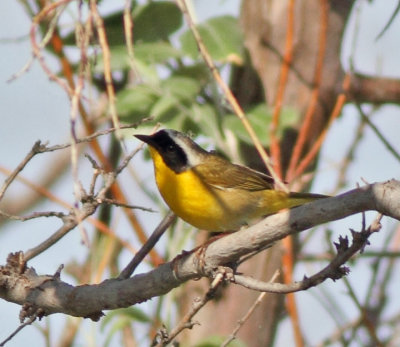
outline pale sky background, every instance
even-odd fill
[[[29,71],[11,83],[5,82],[28,62],[31,50],[27,37],[30,23],[19,3],[13,0],[2,0],[0,4],[0,11],[3,15],[0,24],[0,111],[2,123],[0,130],[0,166],[12,169],[21,161],[37,139],[54,144],[68,142],[69,123],[69,102],[64,92],[46,78],[36,61]],[[354,59],[357,68],[366,74],[378,72],[384,76],[400,77],[400,20],[396,19],[392,26],[377,43],[374,38],[385,25],[397,3],[397,0],[375,1],[373,5],[364,0],[360,3],[360,38],[357,43]],[[349,189],[361,183],[361,176],[370,182],[400,177],[400,166],[371,131],[367,130],[348,174]],[[321,155],[320,173],[313,187],[314,192],[329,193],[335,178],[335,169],[352,139],[359,116],[354,107],[347,106],[343,115],[333,126]],[[3,225],[0,235],[0,261],[3,265],[9,251],[26,250],[50,235],[59,224],[54,218],[23,223],[16,222]],[[74,230],[54,247],[29,263],[40,273],[53,273],[61,263],[66,263],[72,258],[83,259],[86,249],[81,245],[79,232]],[[373,117],[373,121],[395,148],[400,152],[399,129],[399,108],[391,104],[380,109]],[[224,1],[204,0],[194,2],[198,20],[224,13],[236,13],[239,1]],[[9,335],[18,325],[19,306],[0,300],[0,341]],[[303,328],[307,335],[312,331],[316,343],[332,329],[333,324],[326,312],[314,312],[313,317],[327,317],[316,330],[318,322],[307,316],[304,321]],[[6,346],[22,346],[37,340],[36,346],[42,345],[43,338],[35,327],[27,327]],[[336,235],[348,233],[349,228],[359,229],[361,221],[360,215],[330,224]],[[45,155],[36,157],[22,174],[27,177],[38,175],[49,162]],[[56,194],[72,202],[70,181],[65,179],[62,184],[52,190]],[[353,283],[363,283],[365,272],[361,267],[353,266],[349,279]],[[307,304],[315,306],[315,297],[310,293],[300,293],[298,303],[306,311]],[[150,162],[145,162],[141,174],[143,178],[152,181],[152,168]],[[291,332],[287,324],[282,327],[286,332],[279,335],[279,345],[284,345]],[[57,327],[63,319],[59,314],[51,318],[54,329],[53,339],[57,338]],[[341,300],[348,301],[343,286],[336,281],[335,289]],[[146,222],[149,233],[162,216],[157,216]],[[344,48],[343,59],[344,65],[348,67],[349,38]],[[390,232],[394,223],[386,218],[382,232]],[[52,204],[44,203],[37,208],[43,210],[54,209]],[[349,317],[357,311],[350,302],[347,309]],[[377,246],[383,238],[376,234],[371,240]],[[81,345],[87,345],[87,336],[80,336]],[[305,271],[309,273],[311,269],[298,269],[299,279]],[[393,290],[400,291],[399,283]],[[68,281],[68,276],[63,275],[63,280]],[[150,202],[146,200],[143,205],[148,206]],[[361,294],[364,287],[358,285]],[[136,146],[137,142],[132,141],[131,146]],[[0,173],[0,182],[5,178]],[[354,15],[351,22],[355,21]]]

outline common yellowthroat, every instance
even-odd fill
[[[139,139],[148,144],[153,162],[157,186],[164,200],[175,214],[190,224],[200,229],[211,231],[234,231],[254,219],[275,213],[282,209],[295,207],[328,196],[305,193],[287,193],[273,189],[274,181],[272,177],[244,166],[233,164],[216,154],[206,151],[184,134],[174,130],[168,129],[159,131],[152,135],[134,135]]]

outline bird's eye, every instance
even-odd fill
[[[175,149],[176,148],[172,145],[168,145],[167,147],[167,151],[169,152],[173,152]]]

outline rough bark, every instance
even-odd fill
[[[202,257],[195,252],[182,256],[147,273],[136,275],[125,280],[111,279],[95,285],[73,286],[62,281],[57,274],[53,276],[47,275],[38,275],[34,269],[27,267],[21,253],[10,255],[6,265],[0,267],[0,298],[23,306],[22,317],[26,318],[40,311],[40,316],[56,313],[61,313],[98,320],[102,315],[103,310],[125,307],[148,300],[155,296],[162,295],[192,279],[212,276],[221,265],[233,263],[241,257],[270,245],[288,235],[300,232],[318,224],[338,219],[367,210],[375,210],[400,221],[400,182],[394,180],[383,183],[377,183],[353,190],[340,196],[318,201],[287,211],[282,212],[266,218],[253,226],[221,238],[212,243],[206,248]],[[295,286],[295,290],[302,290],[321,283],[321,277],[314,282],[306,279],[301,287]],[[270,285],[268,291],[284,293],[291,289],[276,283]],[[238,295],[235,299],[235,306],[247,311],[246,302]],[[195,329],[203,332],[203,337],[211,335],[213,331],[204,331],[202,326]],[[216,317],[230,320],[230,311]],[[219,327],[224,325],[223,321],[217,322],[211,317],[213,326]],[[245,275],[255,276],[254,269],[248,269]],[[334,272],[324,279],[336,277]],[[229,279],[234,282],[234,276]],[[261,325],[260,321],[256,329]]]

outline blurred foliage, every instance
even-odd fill
[[[111,66],[113,74],[125,77],[121,79],[126,85],[118,87],[116,106],[121,121],[128,123],[136,122],[145,117],[153,116],[155,120],[141,127],[141,131],[150,130],[158,121],[164,127],[197,134],[203,134],[212,138],[223,138],[222,129],[227,128],[238,136],[238,140],[251,144],[251,140],[240,121],[230,110],[222,99],[214,81],[200,54],[192,33],[184,23],[183,15],[174,3],[165,1],[158,1],[140,5],[135,3],[132,11],[133,21],[134,59],[130,59],[126,45],[122,11],[111,14],[103,18],[111,52]],[[242,34],[237,18],[227,15],[208,19],[197,26],[203,41],[216,65],[224,73],[230,73],[232,65],[242,65],[245,59]],[[254,128],[265,146],[270,145],[267,135],[272,112],[264,103],[249,106],[245,109]],[[292,125],[297,116],[294,110],[282,110],[280,134],[288,126]],[[104,67],[102,55],[97,52],[92,57],[94,74],[100,80]],[[75,45],[75,34],[70,32],[64,39],[69,45]],[[216,147],[226,153],[221,141],[216,141]],[[132,79],[127,77],[133,70],[135,75]]]
[[[217,336],[212,336],[205,338],[201,341],[194,346],[196,347],[218,347],[222,345],[225,341],[227,337]],[[245,347],[246,345],[238,339],[235,339],[230,342],[228,346],[231,347]]]
[[[163,127],[203,135],[214,140],[214,146],[229,157],[237,149],[227,148],[224,131],[230,131],[236,135],[237,145],[241,142],[252,143],[240,120],[234,115],[221,95],[208,67],[204,63],[190,29],[186,25],[182,14],[173,1],[149,1],[143,4],[133,1],[132,11],[133,31],[133,57],[129,54],[126,42],[123,15],[123,9],[102,17],[111,55],[111,68],[116,88],[116,105],[118,116],[122,122],[133,123],[149,116],[154,117],[154,121],[142,124],[140,132],[150,131],[156,123],[161,123]],[[237,18],[227,15],[208,19],[197,26],[198,30],[211,57],[223,76],[228,80],[234,66],[240,66],[245,63],[246,57],[241,29]],[[106,317],[102,319],[101,329],[105,334],[104,346],[111,345],[122,331],[139,325],[151,330],[152,322],[161,321],[161,311],[167,307],[171,307],[168,296],[159,298],[156,312],[150,317],[136,306],[108,312]],[[264,146],[270,145],[267,136],[272,113],[264,103],[244,105],[248,117]],[[87,53],[94,85],[100,93],[105,92],[104,75],[104,58],[95,33]],[[295,111],[282,109],[280,134],[287,127],[293,125],[297,116]],[[72,30],[63,36],[63,42],[71,51],[78,50],[76,31]],[[174,229],[174,242],[167,243],[183,249],[181,240],[186,240],[189,234],[186,229],[179,237],[179,228]],[[225,339],[221,337],[209,336],[196,346],[219,346]],[[229,345],[236,346],[244,346],[240,341],[236,340]],[[77,61],[74,66],[78,75],[80,62]],[[175,254],[179,251],[170,249],[171,254]],[[52,52],[51,44],[45,48]]]
[[[123,328],[131,328],[133,321],[141,323],[152,323],[152,318],[145,314],[143,310],[135,306],[126,308],[113,310],[107,313],[107,315],[102,319],[101,324],[101,330],[103,331],[107,330],[106,338],[103,346],[106,347],[110,345],[115,334],[120,332]]]

